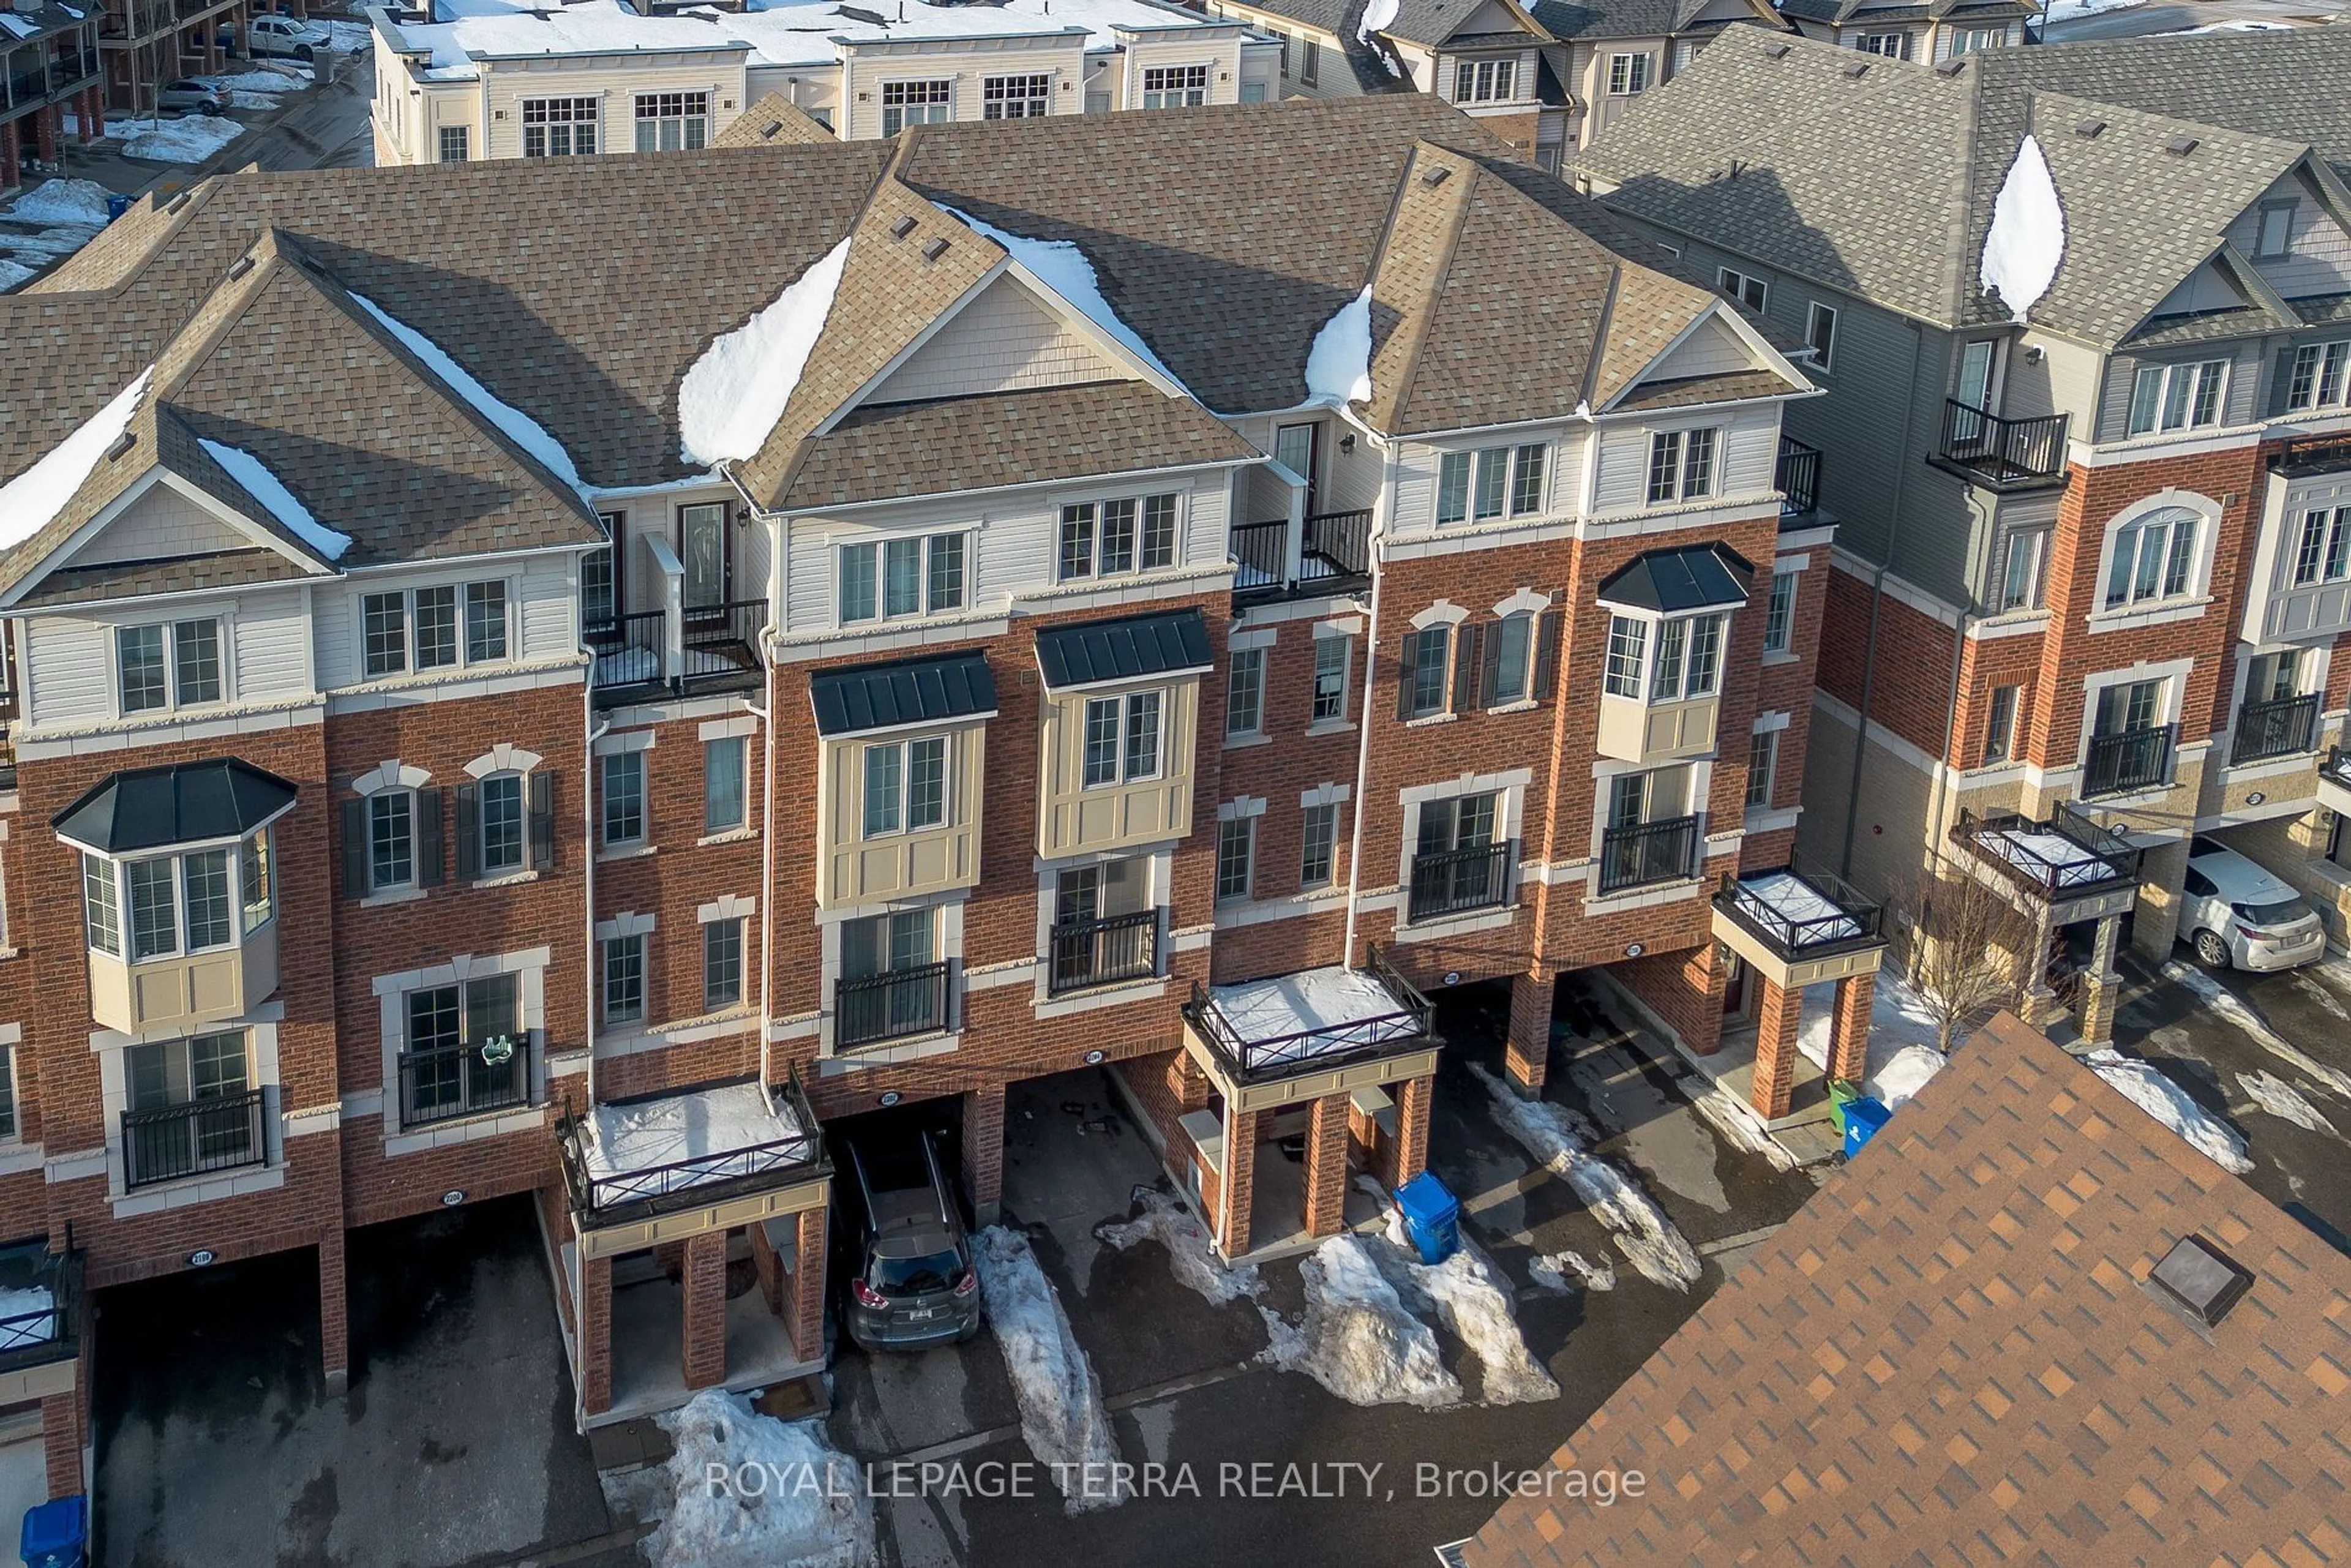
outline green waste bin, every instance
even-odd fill
[[[1864,1097],[1861,1087],[1848,1081],[1833,1078],[1827,1081],[1828,1092],[1837,1126],[1841,1135],[1848,1131],[1850,1106]]]

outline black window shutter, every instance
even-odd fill
[[[2289,347],[2278,351],[2273,368],[2266,416],[2275,418],[2287,413],[2296,354],[2295,348]]]
[[[1405,633],[1400,645],[1396,718],[1401,722],[1416,717],[1413,698],[1419,632],[1416,631]]]
[[[346,897],[365,897],[371,892],[368,831],[368,801],[362,797],[342,801],[341,810],[343,892]]]
[[[444,883],[443,814],[443,791],[428,787],[416,791],[413,797],[416,883],[419,887],[439,886]]]
[[[1498,690],[1503,639],[1500,634],[1501,624],[1498,622],[1494,626],[1485,629],[1481,637],[1483,649],[1476,706],[1482,708],[1493,706]]]
[[[1530,695],[1538,701],[1550,701],[1553,696],[1563,612],[1554,608],[1544,612],[1539,616],[1534,675]]]
[[[1465,622],[1454,629],[1457,642],[1454,653],[1452,711],[1458,714],[1472,711],[1478,703],[1485,627],[1479,624]]]
[[[548,870],[554,864],[554,775],[546,769],[529,775],[528,844],[531,867],[535,870]]]
[[[461,881],[475,881],[480,876],[479,785],[469,782],[456,787],[456,874]]]

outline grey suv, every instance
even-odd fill
[[[848,1148],[848,1181],[835,1183],[853,1269],[845,1286],[844,1322],[851,1338],[867,1350],[913,1349],[970,1339],[981,1326],[980,1291],[961,1207],[943,1168],[933,1133],[925,1132],[883,1147],[858,1141]]]

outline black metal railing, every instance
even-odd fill
[[[124,1112],[120,1117],[126,1190],[185,1177],[263,1164],[268,1155],[264,1124],[264,1090],[255,1089],[235,1095],[200,1099],[154,1110]]]
[[[2351,749],[2340,745],[2331,745],[2320,763],[2321,776],[2338,784],[2351,786]]]
[[[1155,976],[1158,969],[1160,911],[1156,908],[1099,919],[1055,924],[1049,934],[1049,992],[1053,994]]]
[[[1368,578],[1370,574],[1369,537],[1373,513],[1369,508],[1311,515],[1303,518],[1301,582],[1327,582],[1333,580]]]
[[[399,1061],[401,1126],[409,1129],[528,1104],[533,1092],[531,1037],[528,1030],[494,1040],[403,1052]]]
[[[2163,725],[2093,736],[2089,741],[2083,793],[2087,799],[2167,784],[2171,780],[2177,725]]]
[[[1302,597],[1344,591],[1370,580],[1369,537],[1372,515],[1369,509],[1310,515],[1301,521],[1301,549],[1296,576],[1291,578],[1288,558],[1289,525],[1286,520],[1236,525],[1230,531],[1229,553],[1238,568],[1233,591],[1236,600],[1270,600]]]
[[[1955,399],[1947,399],[1939,455],[1943,462],[1966,471],[1970,478],[1993,486],[2033,482],[2062,477],[2064,472],[2068,415],[2060,413],[2011,420]]]
[[[1216,1004],[1212,995],[1196,980],[1182,1012],[1244,1082],[1276,1077],[1301,1068],[1324,1069],[1337,1063],[1419,1049],[1433,1042],[1433,1009],[1428,999],[1391,967],[1377,946],[1369,948],[1365,968],[1384,987],[1393,1006],[1371,1009],[1365,1017],[1313,1029],[1262,1037],[1247,1037],[1236,1030]]]
[[[1953,841],[1966,846],[2011,880],[2051,900],[2073,898],[2095,889],[2137,879],[2144,851],[2081,813],[2072,803],[2060,802],[2044,823],[2011,811],[1979,817],[1964,807],[1949,831]]]
[[[835,984],[835,1044],[841,1048],[852,1048],[887,1040],[941,1031],[949,1027],[952,965],[946,961],[840,981]]]
[[[593,658],[591,676],[594,687],[613,689],[661,684],[664,679],[665,611],[628,612],[586,625],[584,640]]]
[[[1238,567],[1233,590],[1235,598],[1279,596],[1287,588],[1287,520],[1236,525],[1230,530],[1230,555]]]
[[[1783,521],[1807,517],[1818,509],[1818,487],[1822,455],[1820,450],[1784,434],[1780,440],[1774,484],[1782,492],[1782,515]]]
[[[83,1258],[78,1249],[49,1252],[46,1238],[37,1237],[0,1246],[0,1291],[16,1304],[16,1309],[0,1317],[0,1371],[8,1371],[74,1358],[78,1350],[81,1312]],[[37,1292],[47,1294],[45,1304]]]
[[[828,1168],[819,1123],[801,1089],[795,1068],[781,1088],[771,1091],[784,1132],[775,1138],[662,1165],[598,1175],[590,1168],[583,1141],[590,1136],[582,1122],[568,1117],[560,1125],[566,1176],[576,1209],[595,1213],[631,1205],[647,1206],[636,1212],[661,1211],[677,1205],[661,1201],[701,1202],[710,1196],[703,1190],[715,1185],[788,1173],[812,1176]]]
[[[1690,815],[1631,826],[1606,829],[1603,835],[1598,892],[1604,894],[1633,887],[1687,878],[1696,875],[1699,817]]]
[[[1515,841],[1507,841],[1416,854],[1412,864],[1407,913],[1408,921],[1416,922],[1504,904],[1512,897],[1511,873],[1515,859]]]
[[[682,674],[686,681],[754,675],[762,668],[758,651],[767,622],[768,601],[763,598],[686,609],[684,613]]]
[[[1740,875],[1727,873],[1713,903],[1790,957],[1876,941],[1881,931],[1882,907],[1839,877],[1808,866],[1800,870],[1792,864],[1777,870]],[[1792,887],[1774,878],[1792,879],[1802,887]]]
[[[2231,750],[2232,765],[2305,753],[2314,749],[2322,694],[2311,693],[2285,699],[2243,705],[2240,711]]]

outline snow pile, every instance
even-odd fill
[[[1373,394],[1369,363],[1372,350],[1371,315],[1372,288],[1368,283],[1358,295],[1344,305],[1322,325],[1311,347],[1305,371],[1309,404],[1324,404],[1334,407],[1369,401]]]
[[[497,399],[436,343],[359,293],[349,296],[462,399],[508,438],[586,498],[589,495],[573,463],[564,446],[527,413]]]
[[[2146,0],[2051,0],[2043,20],[2044,26],[2059,25],[2110,11],[2130,8],[2144,4]]]
[[[2189,991],[2206,1009],[2220,1015],[2253,1039],[2263,1049],[2328,1091],[2351,1101],[2351,1074],[2315,1060],[2283,1039],[2239,998],[2207,973],[2174,960],[2162,965],[2162,976]]]
[[[197,78],[198,81],[220,90],[264,95],[277,95],[300,90],[310,84],[309,79],[284,70],[256,65],[255,68],[235,73]]]
[[[78,251],[99,232],[98,228],[84,224],[57,224],[28,233],[0,232],[0,249],[26,257],[32,265],[43,265]]]
[[[1549,1290],[1563,1292],[1573,1288],[1565,1276],[1572,1271],[1583,1290],[1594,1291],[1613,1291],[1616,1282],[1614,1266],[1590,1261],[1575,1249],[1566,1249],[1560,1252],[1535,1256],[1529,1264],[1530,1277],[1537,1285]]]
[[[1209,1233],[1177,1198],[1155,1187],[1137,1186],[1133,1195],[1141,1210],[1129,1221],[1102,1223],[1093,1230],[1098,1240],[1123,1251],[1143,1241],[1155,1241],[1165,1249],[1176,1280],[1216,1305],[1259,1295],[1264,1286],[1255,1264],[1228,1267],[1216,1256]]]
[[[1441,1322],[1479,1360],[1482,1369],[1481,1401],[1489,1406],[1527,1403],[1557,1398],[1561,1388],[1531,1354],[1520,1330],[1505,1280],[1489,1260],[1465,1240],[1453,1254],[1438,1265],[1410,1264],[1413,1280],[1433,1302]]]
[[[828,318],[852,243],[846,236],[740,328],[717,337],[684,374],[677,395],[682,460],[707,466],[756,455],[783,414]]]
[[[1863,1086],[1865,1092],[1891,1109],[1913,1098],[1948,1062],[1943,1054],[1929,1045],[1916,1044],[1901,1047],[1881,1065],[1874,1065]]]
[[[1549,1102],[1522,1100],[1508,1084],[1474,1061],[1469,1069],[1487,1087],[1497,1121],[1533,1156],[1566,1181],[1594,1216],[1612,1231],[1619,1249],[1646,1278],[1670,1288],[1685,1291],[1701,1276],[1699,1260],[1683,1237],[1647,1196],[1613,1166],[1587,1153],[1574,1129],[1571,1115]]]
[[[1924,1001],[1898,971],[1882,967],[1876,977],[1862,1091],[1891,1107],[1909,1099],[1944,1065],[1944,1054],[1935,1046],[1938,1026]],[[1834,982],[1806,987],[1797,1048],[1806,1059],[1825,1072],[1834,999]],[[1964,1043],[1967,1032],[1962,1030],[1953,1043]]]
[[[1135,331],[1120,318],[1103,296],[1095,269],[1076,242],[1040,240],[1009,234],[957,209],[946,208],[952,215],[1005,248],[1022,267],[1157,372],[1180,385],[1180,381]]]
[[[248,453],[200,437],[199,444],[231,477],[267,508],[276,519],[327,561],[339,560],[352,541],[349,536],[322,525],[264,464]]]
[[[109,221],[107,206],[108,189],[95,182],[84,179],[50,179],[17,199],[8,209],[5,216],[19,223],[46,225],[63,224],[101,227]]]
[[[1400,6],[1400,0],[1369,0],[1359,21],[1356,36],[1359,42],[1369,42],[1373,35],[1383,31],[1394,24]]]
[[[757,1083],[737,1083],[678,1092],[629,1103],[597,1103],[590,1113],[587,1161],[591,1176],[602,1178],[661,1170],[664,1191],[796,1163],[804,1156],[798,1123]]]
[[[1791,872],[1781,871],[1738,882],[1734,896],[1749,905],[1761,905],[1762,910],[1792,926],[1805,927],[1799,935],[1808,943],[1847,939],[1860,935],[1860,925],[1832,900]]]
[[[48,1288],[40,1285],[19,1288],[0,1289],[0,1350],[18,1348],[38,1342],[48,1342],[57,1336],[53,1295]],[[6,1322],[11,1319],[23,1319],[19,1322]]]
[[[37,274],[36,269],[10,260],[0,259],[0,292],[6,292],[14,289],[33,278]]]
[[[120,154],[130,159],[172,163],[199,163],[208,160],[246,131],[245,124],[227,117],[193,115],[176,120],[106,121],[106,136],[122,141]]]
[[[372,48],[372,26],[368,23],[334,20],[323,21],[329,34],[329,47],[338,52],[347,53]]]
[[[1244,1046],[1280,1040],[1285,1060],[1415,1038],[1423,1031],[1419,1017],[1405,1009],[1380,980],[1367,971],[1328,966],[1266,978],[1211,988],[1210,997],[1216,1011]]]
[[[981,1278],[984,1309],[1015,1391],[1024,1440],[1037,1458],[1049,1466],[1070,1514],[1119,1503],[1129,1494],[1127,1487],[1113,1485],[1113,1467],[1120,1461],[1096,1376],[1025,1236],[1000,1226],[990,1226],[973,1236],[975,1263]]]
[[[1686,1077],[1682,1084],[1690,1096],[1694,1110],[1732,1145],[1745,1152],[1763,1155],[1777,1170],[1792,1170],[1798,1164],[1795,1156],[1771,1138],[1749,1105],[1719,1084]]]
[[[2224,1169],[2238,1176],[2251,1172],[2254,1166],[2245,1154],[2245,1141],[2234,1130],[2199,1106],[2186,1092],[2151,1064],[2125,1057],[2110,1048],[2090,1051],[2085,1059],[2102,1080]]]
[[[2237,1073],[2237,1081],[2254,1103],[2267,1113],[2309,1130],[2340,1135],[2331,1121],[2293,1085],[2264,1071],[2250,1074]]]
[[[744,1396],[706,1388],[681,1407],[655,1417],[675,1444],[666,1468],[675,1498],[669,1514],[642,1545],[653,1568],[857,1568],[877,1561],[872,1509],[857,1465],[827,1444],[820,1418],[789,1423],[756,1414]]]
[[[25,542],[54,520],[90,476],[107,451],[129,426],[152,378],[152,366],[57,445],[0,489],[0,549],[9,549]]]
[[[1302,1322],[1293,1325],[1260,1306],[1271,1340],[1262,1358],[1285,1370],[1305,1373],[1339,1398],[1361,1407],[1400,1403],[1430,1409],[1459,1403],[1460,1384],[1442,1367],[1433,1331],[1406,1310],[1363,1239],[1348,1234],[1329,1238],[1300,1265],[1307,1302]]]
[[[1995,201],[1980,262],[1981,287],[1987,294],[1997,293],[2018,323],[2025,322],[2030,308],[2047,293],[2064,256],[2065,235],[2062,207],[2047,162],[2035,137],[2025,135]],[[2055,14],[2064,0],[2053,5],[2049,20],[2058,19]]]

